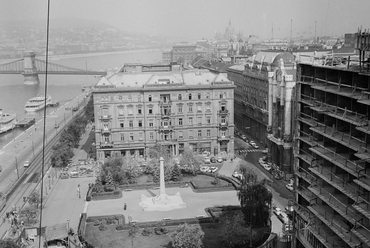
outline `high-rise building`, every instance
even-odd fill
[[[347,66],[335,66],[317,62],[317,64],[307,63],[298,63],[296,94],[297,98],[295,114],[296,123],[295,128],[294,166],[295,182],[294,187],[295,196],[294,233],[295,237],[293,247],[370,247],[370,153],[368,145],[370,141],[370,74],[366,69],[367,65],[362,63],[365,59],[361,59],[358,67],[358,61],[351,67],[352,62],[345,56]],[[368,49],[370,38],[368,33],[359,48],[360,53]]]
[[[93,89],[97,156],[99,160],[115,156],[124,156],[129,153],[134,156],[146,156],[146,149],[158,143],[163,146],[174,155],[180,155],[186,147],[197,153],[209,152],[216,155],[233,155],[234,149],[234,124],[233,120],[234,112],[233,100],[235,84],[224,76],[213,73],[207,70],[183,70],[177,65],[156,65],[126,64],[118,72],[108,77],[102,78]]]

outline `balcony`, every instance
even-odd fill
[[[354,227],[354,228],[351,229],[351,232],[355,234],[359,239],[369,247],[370,247],[370,230],[363,225],[358,222],[357,222]]]
[[[340,178],[341,175],[337,174],[337,176],[324,166],[316,166],[314,167],[310,167],[309,170],[322,179],[327,182],[340,191],[355,201],[356,201],[358,195],[364,194],[360,191],[354,186],[350,183]]]
[[[111,141],[109,142],[100,142],[100,148],[112,148],[114,145],[115,144]]]
[[[219,141],[229,141],[230,140],[230,136],[218,136],[217,139]]]
[[[172,105],[172,101],[170,100],[162,100],[160,101],[159,102],[159,106],[171,106]]]
[[[351,86],[344,84],[342,84],[335,82],[323,79],[317,78],[314,79],[314,83],[312,86],[313,89],[316,89],[331,93],[348,97],[358,100],[361,96],[361,88],[354,88]]]
[[[300,133],[300,136],[297,137],[297,139],[302,141],[311,146],[313,146],[315,144],[312,136],[303,132],[302,130]],[[304,136],[302,135],[303,133],[304,135]]]
[[[340,132],[333,128],[325,125],[321,123],[317,123],[317,127],[312,127],[309,129],[324,136],[328,138],[352,149],[356,151],[360,151],[362,146],[366,146],[365,145],[364,141],[360,140],[359,139],[352,136],[351,136],[349,132],[345,133],[346,132]]]
[[[173,131],[174,126],[170,125],[166,125],[168,126],[159,126],[159,128],[158,128],[160,132],[166,132]]]
[[[308,227],[308,228],[311,232],[325,247],[336,248],[345,247],[345,242],[338,237],[335,233],[323,224],[324,225],[320,225],[312,226]]]
[[[305,151],[301,149],[300,149],[298,154],[294,154],[294,156],[299,158],[303,161],[307,163],[309,165],[311,165],[312,161],[315,158],[312,155]]]
[[[317,183],[316,182],[317,180],[318,179],[314,176],[309,172],[301,167],[298,166],[298,167],[295,173],[297,176],[305,180],[311,184]]]
[[[111,133],[111,128],[104,128],[102,129],[101,130],[102,135],[103,134],[107,134]]]
[[[167,144],[169,145],[177,142],[178,140],[174,138],[168,138],[166,139],[157,139],[156,141],[161,144]]]
[[[219,111],[218,110],[218,115],[223,116],[227,116],[228,114],[228,110],[224,109]]]
[[[308,149],[318,155],[334,164],[351,174],[356,177],[358,177],[358,173],[362,171],[364,168],[346,158],[327,147],[324,147],[322,143],[320,142],[316,142],[316,146]]]
[[[367,177],[362,177],[358,179],[354,179],[353,181],[360,186],[368,191],[370,191],[370,179]]]
[[[314,205],[316,206],[311,206],[307,207],[313,214],[324,223],[335,233],[344,241],[351,247],[354,248],[359,247],[360,243],[355,236],[351,233],[349,233],[349,227],[344,223],[340,221],[332,214],[332,210],[328,207],[320,206]]]
[[[111,120],[112,119],[111,115],[101,115],[100,118],[100,120]]]
[[[219,127],[220,129],[224,129],[228,128],[228,122],[223,122],[225,123],[220,122],[222,123],[219,123]]]
[[[370,220],[370,203],[361,197],[359,196],[358,195],[355,204],[353,204],[353,208],[355,209],[362,214],[367,218]]]
[[[328,205],[348,221],[354,225],[355,223],[361,219],[361,216],[357,214],[355,210],[351,207],[348,205],[341,203],[346,201],[344,196],[343,199],[339,199],[339,195],[334,195],[333,192],[329,192],[329,190],[335,191],[331,189],[333,188],[316,186],[314,187],[309,187],[309,190],[317,196],[324,202]]]
[[[170,110],[164,111],[162,108],[161,114],[161,118],[166,118],[166,119],[170,118],[171,114],[171,111]]]
[[[306,200],[311,203],[317,198],[312,192],[305,188],[301,186],[299,186],[296,191]]]

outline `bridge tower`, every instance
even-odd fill
[[[38,84],[39,82],[39,80],[36,66],[35,61],[35,56],[36,56],[35,52],[31,51],[30,52],[26,52],[24,55],[23,66],[24,70],[22,74],[23,74],[24,78],[24,84],[32,85],[34,84]]]

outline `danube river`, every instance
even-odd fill
[[[106,70],[118,68],[125,63],[159,63],[162,59],[161,51],[156,50],[154,51],[130,51],[118,53],[100,54],[94,54],[70,56],[53,57],[49,58],[49,62],[75,68],[93,70]],[[40,84],[36,85],[24,85],[23,82],[24,79],[22,75],[6,75],[0,74],[0,108],[5,112],[17,113],[17,121],[25,117],[32,116],[39,120],[43,115],[43,111],[39,111],[35,113],[25,113],[24,106],[27,100],[40,94],[44,94],[45,90],[45,74],[39,74]],[[81,94],[82,86],[89,85],[94,85],[99,79],[93,76],[53,75],[48,75],[47,82],[47,95],[51,96],[54,102],[58,102],[62,104]],[[19,129],[15,129],[7,133],[0,135],[0,149],[10,141],[19,135],[23,130]],[[46,111],[50,112],[54,109],[49,107]],[[45,59],[41,57],[37,59]]]

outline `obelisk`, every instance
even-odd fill
[[[166,194],[165,189],[165,185],[164,168],[164,161],[163,157],[160,157],[160,196],[165,196]]]

